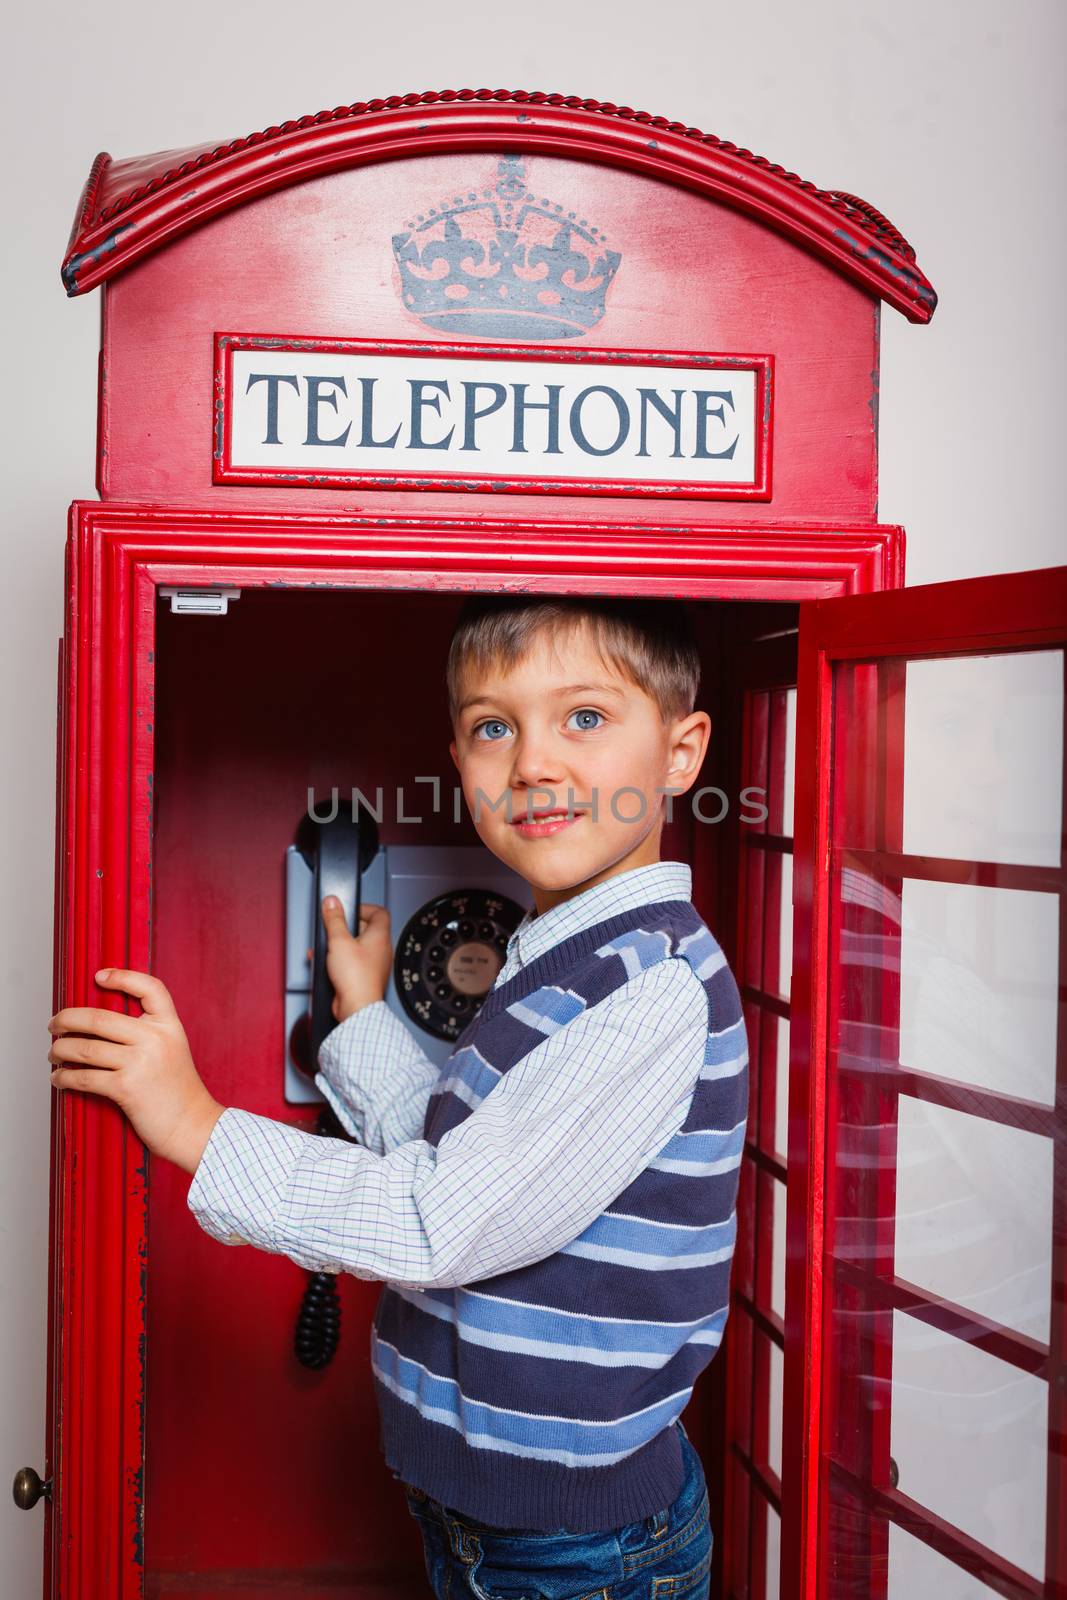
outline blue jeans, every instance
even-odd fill
[[[700,1458],[678,1422],[686,1476],[673,1504],[640,1520],[609,1531],[586,1533],[498,1530],[458,1513],[404,1483],[409,1510],[420,1527],[429,1582],[438,1600],[472,1596],[480,1600],[708,1600],[712,1544],[707,1490]]]

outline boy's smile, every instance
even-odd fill
[[[710,718],[700,710],[665,724],[654,699],[602,657],[588,623],[563,633],[537,635],[524,657],[507,674],[494,665],[475,681],[469,673],[464,681],[450,748],[478,834],[489,849],[530,883],[538,913],[620,872],[658,861],[665,792],[684,793],[696,779],[710,734]]]

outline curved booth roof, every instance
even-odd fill
[[[698,129],[632,109],[578,97],[516,90],[458,90],[392,96],[301,117],[236,140],[115,161],[104,152],[95,159],[80,200],[61,274],[69,295],[84,293],[203,223],[274,191],[346,168],[428,154],[476,151],[536,152],[625,168],[699,193],[749,215],[826,261],[849,279],[920,324],[930,320],[938,299],[904,236],[869,203],[843,191],[824,190],[760,156]]]

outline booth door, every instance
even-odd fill
[[[742,997],[749,1048],[750,1110],[738,1195],[738,1224],[726,1340],[712,1371],[722,1382],[723,1449],[721,1463],[710,1462],[709,1484],[723,1483],[722,1500],[713,1500],[713,1525],[716,1531],[715,1597],[770,1599],[779,1594],[781,1526],[787,1161],[794,785],[797,657],[796,612],[787,618],[783,608],[741,608],[729,647],[734,693],[737,697],[736,808],[731,840],[737,865],[734,969]]]
[[[782,1590],[788,1600],[893,1600],[1060,1596],[1067,1592],[1065,1465],[1067,1426],[1067,1009],[1065,1005],[1064,644],[1067,639],[1067,567],[802,604],[800,615],[786,1289]]]

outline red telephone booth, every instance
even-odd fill
[[[388,791],[381,836],[395,866],[416,836],[469,889],[478,837],[452,795],[441,659],[457,609],[468,590],[684,596],[698,618],[713,736],[699,787],[674,808],[662,853],[692,863],[695,901],[729,954],[746,1003],[753,1088],[727,1337],[684,1413],[711,1486],[717,1597],[1063,1596],[1067,1059],[1065,1055],[1063,793],[1067,568],[904,589],[904,529],[877,520],[878,328],[882,305],[924,324],[936,301],[907,241],[874,207],[677,122],[564,96],[464,90],[345,106],[221,145],[93,164],[62,271],[69,294],[103,290],[97,496],[72,506],[60,648],[55,1006],[110,1003],[91,982],[100,963],[156,971],[173,993],[202,1075],[218,1099],[314,1130],[318,1095],[291,1083],[287,1030],[307,998],[287,944],[287,853],[311,793]],[[341,1276],[341,1348],[320,1372],[293,1358],[293,1325],[308,1274],[286,1257],[218,1246],[188,1214],[186,1174],[150,1159],[120,1112],[92,1095],[54,1094],[49,1397],[43,1478],[20,1474],[19,1499],[45,1498],[46,1595],[71,1600],[278,1594],[412,1597],[426,1593],[418,1535],[379,1452],[365,1340],[378,1286]]]

